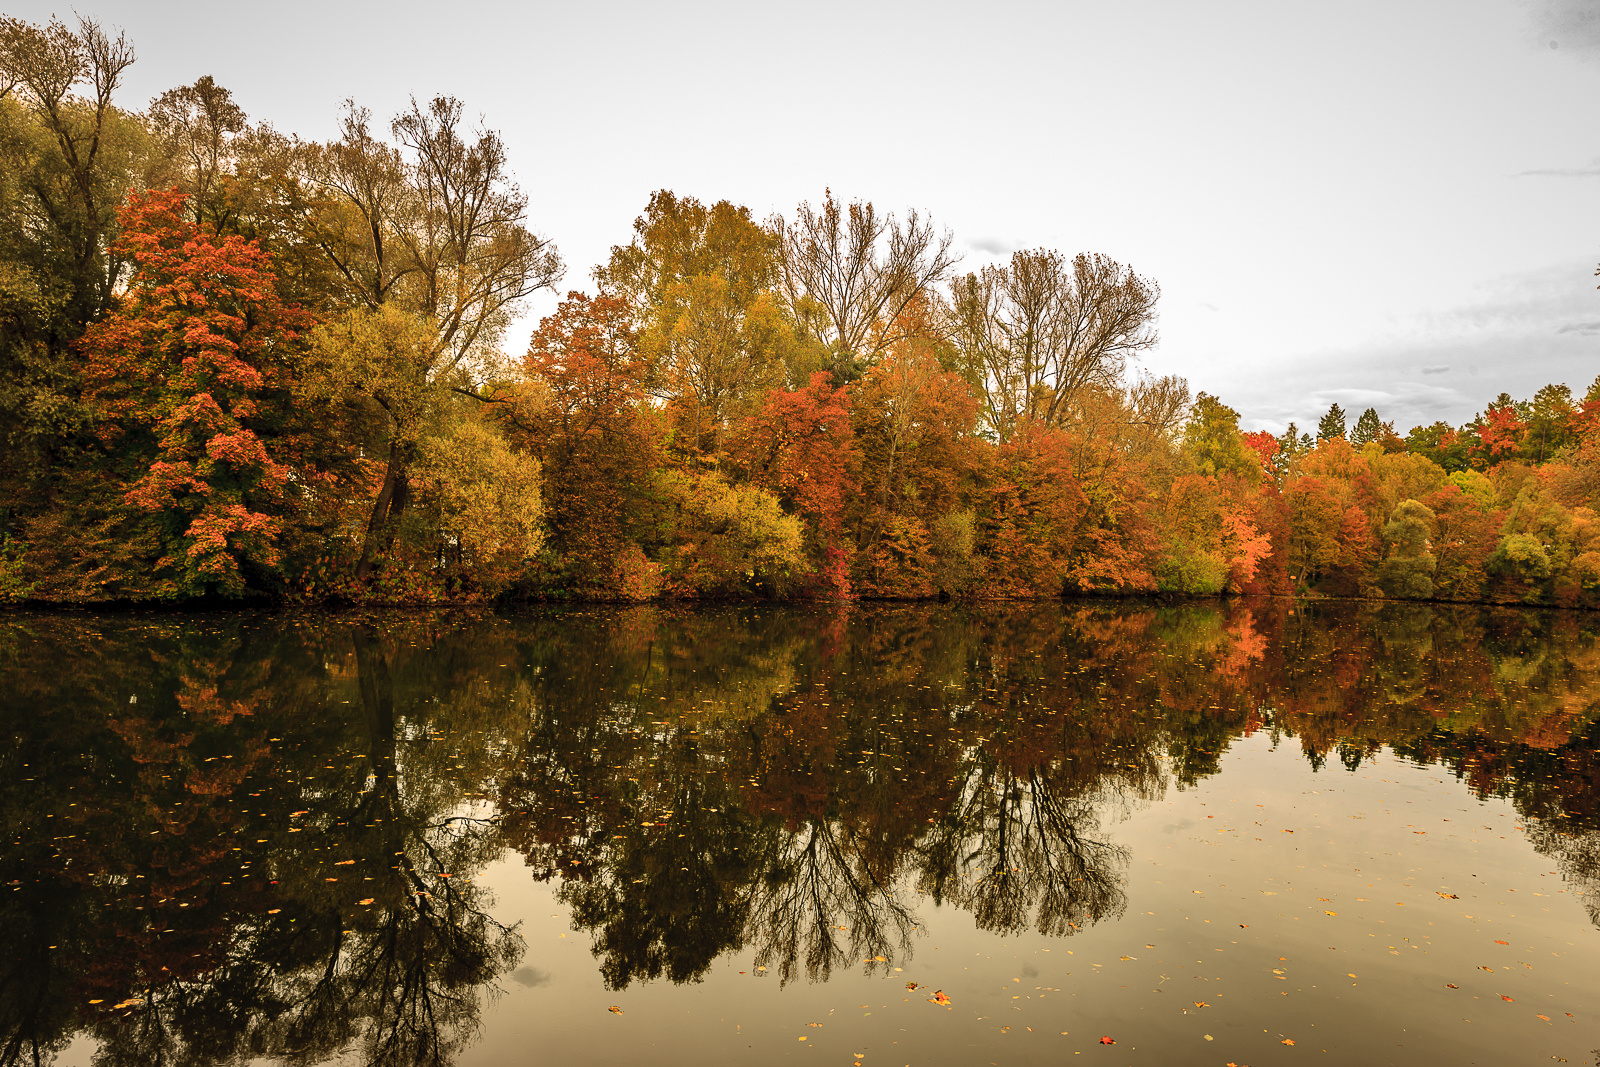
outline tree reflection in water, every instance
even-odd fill
[[[353,1049],[371,1064],[447,1064],[474,1037],[483,1003],[525,950],[475,877],[511,849],[569,905],[612,989],[644,980],[698,981],[723,954],[745,950],[784,982],[904,963],[916,946],[922,900],[964,909],[982,930],[1063,936],[1123,913],[1126,854],[1107,829],[1131,808],[1214,773],[1233,738],[1261,731],[1352,769],[1380,749],[1453,770],[1477,796],[1505,795],[1600,924],[1600,646],[1588,616],[1403,607],[1290,610],[1273,603],[1210,608],[1122,605],[561,610],[523,614],[323,618],[16,615],[0,619],[0,716],[12,742],[0,755],[0,805],[11,836],[0,851],[0,911],[9,950],[0,961],[0,1064],[46,1063],[77,1034],[94,1038],[99,1064],[199,1064],[260,1057],[312,1064]]]

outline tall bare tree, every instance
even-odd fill
[[[846,381],[858,376],[903,334],[902,314],[917,297],[931,294],[956,262],[949,231],[937,236],[932,223],[911,210],[902,222],[890,214],[880,215],[870,202],[840,203],[828,189],[819,210],[800,203],[792,221],[776,217],[771,224],[782,238],[783,289],[798,325],[828,348],[836,377]]]
[[[1069,259],[1061,252],[1040,249],[1015,252],[1009,263],[955,279],[950,288],[951,336],[961,351],[971,379],[985,398],[985,416],[996,436],[1005,439],[1024,421],[1061,426],[1070,416],[1075,395],[1087,387],[1118,388],[1128,360],[1156,344],[1155,318],[1159,289],[1156,283],[1102,254],[1083,253]]]
[[[207,74],[189,86],[182,86],[165,92],[152,103],[149,112],[150,123],[177,169],[186,191],[192,196],[188,204],[198,226],[206,226],[209,212],[211,228],[221,231],[224,210],[217,197],[221,181],[230,162],[232,138],[246,129],[246,116],[227,90]]]
[[[528,228],[526,196],[510,181],[503,142],[493,131],[466,129],[459,100],[438,96],[425,107],[416,102],[392,122],[395,145],[380,140],[371,133],[369,112],[349,104],[338,142],[304,146],[302,179],[314,193],[306,217],[307,235],[321,247],[345,283],[349,313],[321,336],[319,346],[332,378],[351,385],[350,398],[375,406],[387,459],[385,477],[369,518],[356,574],[363,579],[390,549],[410,497],[410,479],[428,419],[439,414],[450,395],[489,400],[482,388],[496,376],[501,336],[522,299],[557,282],[564,267],[552,243]],[[359,356],[353,369],[341,351]],[[405,326],[396,313],[421,327]]]

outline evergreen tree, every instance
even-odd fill
[[[1369,407],[1361,415],[1351,436],[1351,443],[1358,448],[1379,439],[1382,425],[1374,408]]]
[[[1328,412],[1320,419],[1317,431],[1317,440],[1325,440],[1346,435],[1346,414],[1337,403],[1330,405]]]

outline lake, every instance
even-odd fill
[[[1600,1041],[1600,618],[1583,613],[1241,600],[1192,606],[1137,602],[550,608],[499,614],[14,613],[0,616],[0,710],[4,723],[0,1064],[688,1064],[774,1062],[867,1067],[948,1064],[1595,1064]]]

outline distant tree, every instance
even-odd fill
[[[1502,392],[1485,410],[1472,427],[1477,440],[1472,447],[1473,456],[1484,468],[1518,456],[1527,426],[1526,416],[1518,410],[1519,406],[1507,393]]]
[[[1344,437],[1346,433],[1346,414],[1337,403],[1333,403],[1319,421],[1316,435],[1318,440],[1326,440],[1336,437]]]
[[[1442,420],[1429,425],[1413,427],[1405,437],[1404,442],[1407,451],[1430,459],[1448,472],[1464,471],[1470,468],[1467,437]]]
[[[1369,407],[1360,416],[1350,438],[1352,444],[1358,448],[1378,440],[1382,431],[1382,425],[1374,408]]]
[[[1196,399],[1191,417],[1185,428],[1185,446],[1200,472],[1207,475],[1234,474],[1251,483],[1259,481],[1263,469],[1259,454],[1252,449],[1238,429],[1238,413],[1215,397],[1203,392]]]
[[[1577,413],[1570,388],[1564,384],[1548,384],[1539,390],[1533,399],[1524,442],[1525,458],[1535,463],[1543,463],[1561,449],[1576,441],[1574,418]]]

